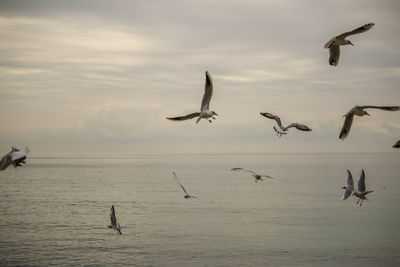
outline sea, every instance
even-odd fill
[[[112,154],[31,154],[23,167],[16,168],[10,167],[0,173],[0,266],[400,266],[400,152],[394,151],[389,153],[255,154],[172,154],[150,155]],[[362,168],[365,170],[367,189],[376,189],[360,207],[355,196],[341,201],[347,177],[346,169],[350,169],[356,184]],[[236,167],[246,168],[258,173],[277,177],[256,183],[250,173],[230,171]],[[115,206],[117,220],[121,226],[122,236],[109,227],[111,205]],[[171,173],[175,173],[186,190],[198,198],[184,199],[184,193]]]

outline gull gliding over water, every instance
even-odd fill
[[[252,175],[255,179],[255,183],[257,183],[259,181],[263,181],[263,177],[270,179],[277,179],[268,175],[261,175],[254,172],[250,170],[242,168],[232,168],[231,171],[237,171],[248,172],[252,174]]]
[[[372,28],[375,24],[373,23],[369,23],[362,26],[360,27],[348,32],[343,33],[334,37],[325,44],[324,48],[329,48],[330,57],[329,60],[329,64],[336,67],[339,61],[340,53],[340,46],[343,45],[354,45],[351,41],[344,39],[349,36],[367,31]]]
[[[261,115],[267,118],[272,119],[276,121],[279,127],[280,128],[273,126],[273,128],[279,137],[283,136],[281,135],[286,135],[289,128],[294,127],[299,130],[304,131],[312,131],[312,129],[305,125],[297,123],[292,123],[285,127],[283,127],[281,121],[280,117],[277,116],[270,113],[264,112],[260,112]]]
[[[200,112],[196,112],[183,116],[173,117],[169,117],[166,119],[177,121],[181,121],[191,119],[198,117],[196,121],[197,124],[203,117],[203,119],[207,119],[210,123],[212,122],[210,118],[215,119],[215,117],[213,117],[219,115],[213,111],[209,110],[210,101],[213,93],[213,84],[212,79],[210,74],[209,74],[207,70],[205,74],[206,78],[205,85],[205,90],[203,96],[201,105]]]
[[[20,163],[26,163],[25,161],[26,157],[29,152],[28,146],[20,150],[14,147],[12,147],[12,150],[4,156],[2,158],[0,161],[0,170],[5,170],[9,165],[13,164],[14,168],[15,168],[23,165]]]
[[[197,198],[196,196],[190,195],[189,194],[182,184],[180,182],[175,172],[173,172],[173,175],[177,182],[180,186],[184,192],[185,194],[184,198],[186,199],[193,198]]]
[[[120,223],[117,223],[115,212],[114,206],[113,204],[110,210],[110,217],[111,223],[108,227],[112,229],[114,229],[114,230],[119,232],[119,234],[122,234],[120,225],[118,224]]]
[[[370,108],[379,109],[387,111],[396,111],[400,110],[400,106],[358,106],[356,105],[349,111],[344,115],[345,119],[343,126],[340,133],[339,138],[343,140],[347,137],[350,131],[352,124],[354,116],[354,115],[361,116],[367,115],[369,116],[371,115],[364,110]]]

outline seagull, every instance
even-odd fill
[[[280,117],[277,116],[270,113],[264,112],[260,112],[261,115],[267,118],[276,120],[277,124],[278,124],[279,128],[273,126],[273,128],[277,134],[277,136],[281,137],[282,135],[286,135],[289,128],[294,127],[299,130],[304,131],[312,131],[312,129],[305,125],[297,123],[292,123],[285,127],[283,127],[281,122]]]
[[[367,200],[366,195],[372,192],[377,191],[375,190],[366,191],[365,180],[365,174],[363,169],[362,169],[360,177],[358,181],[358,191],[357,191],[352,194],[359,198],[357,201],[357,205],[358,203],[361,207],[363,201],[366,200]]]
[[[350,131],[352,124],[354,115],[361,116],[367,115],[369,116],[371,115],[364,110],[370,108],[379,109],[387,111],[396,111],[400,110],[400,106],[358,106],[356,105],[344,115],[345,119],[343,126],[340,133],[339,138],[343,140],[347,137]]]
[[[120,225],[117,222],[116,218],[114,205],[113,204],[110,210],[110,215],[111,225],[108,226],[108,228],[114,229],[114,230],[119,232],[119,234],[122,234]]]
[[[351,41],[344,39],[348,36],[368,31],[370,29],[376,24],[373,23],[369,23],[362,26],[360,27],[348,32],[343,33],[334,37],[325,44],[324,48],[329,48],[330,57],[329,60],[329,64],[336,67],[339,61],[340,53],[340,46],[343,45],[354,45]]]
[[[351,172],[347,169],[347,185],[342,187],[341,189],[345,189],[345,191],[342,197],[342,200],[345,200],[353,194],[354,190],[354,184]]]
[[[197,112],[189,114],[184,116],[174,117],[168,117],[167,119],[175,121],[181,121],[191,119],[198,117],[197,121],[196,119],[196,125],[203,117],[203,119],[207,119],[211,124],[212,120],[209,118],[211,118],[215,120],[214,116],[218,116],[217,112],[211,111],[209,110],[209,106],[210,102],[213,92],[213,85],[211,76],[207,70],[205,73],[206,78],[205,85],[205,89],[201,105],[200,112]]]
[[[396,148],[400,148],[400,140],[399,140],[391,147]]]
[[[265,181],[261,178],[264,177],[270,179],[277,179],[268,175],[261,175],[254,172],[250,170],[242,168],[232,168],[231,171],[237,171],[250,172],[255,179],[255,183],[257,183],[259,181]]]
[[[0,161],[0,170],[5,170],[9,165],[13,164],[14,168],[15,168],[23,165],[20,163],[26,163],[25,161],[26,157],[29,152],[29,151],[28,147],[26,147],[21,150],[17,149],[19,148],[12,147],[12,150],[4,156],[2,158]]]
[[[190,195],[189,194],[184,187],[180,182],[175,172],[173,172],[174,178],[175,178],[177,182],[180,186],[184,192],[185,194],[184,198],[186,199],[193,198],[197,198],[196,196]]]

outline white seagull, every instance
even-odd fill
[[[114,205],[113,204],[110,210],[110,217],[111,225],[108,226],[108,228],[114,229],[114,230],[119,232],[119,234],[122,234],[120,224],[119,226],[119,222],[118,224],[117,221],[115,213]]]
[[[197,198],[197,197],[193,195],[189,195],[189,194],[182,184],[180,182],[175,172],[173,172],[173,175],[177,182],[180,186],[184,192],[185,194],[184,198],[186,199],[193,198]]]
[[[372,28],[375,24],[373,23],[369,23],[362,26],[360,27],[348,32],[343,33],[334,37],[325,44],[324,48],[329,48],[330,57],[329,60],[329,64],[336,67],[339,61],[340,53],[340,46],[343,45],[354,45],[351,41],[344,39],[349,36],[367,31]]]
[[[255,179],[255,183],[257,183],[259,181],[263,181],[263,177],[270,179],[277,179],[268,175],[261,175],[254,172],[250,170],[242,168],[232,168],[231,171],[239,171],[248,172],[252,174],[252,175]]]
[[[342,200],[345,200],[353,194],[354,190],[354,184],[351,172],[347,169],[347,185],[342,187],[341,189],[345,189],[345,191],[342,197]]]
[[[283,136],[281,135],[286,135],[289,128],[294,127],[299,130],[304,131],[312,131],[312,129],[305,125],[297,123],[292,123],[285,127],[283,127],[281,121],[280,117],[277,116],[270,113],[264,112],[260,112],[261,115],[267,118],[272,119],[276,121],[279,127],[280,128],[273,126],[273,128],[279,137]]]
[[[14,168],[15,168],[23,165],[20,163],[26,163],[25,161],[26,157],[29,152],[28,146],[20,150],[14,147],[12,147],[12,150],[4,156],[2,158],[0,161],[0,170],[5,170],[9,165],[13,164]]]
[[[396,148],[400,148],[400,140],[399,140],[391,147]]]
[[[352,124],[354,116],[354,115],[361,116],[367,115],[369,116],[371,115],[364,110],[370,108],[379,109],[387,111],[396,111],[400,110],[400,106],[367,106],[358,106],[356,105],[344,115],[345,119],[343,126],[340,133],[339,138],[343,140],[347,137],[350,131]]]
[[[201,105],[200,112],[197,112],[189,114],[184,116],[173,117],[169,117],[166,119],[177,121],[181,121],[191,119],[197,117],[196,123],[198,123],[203,117],[203,119],[207,119],[210,123],[212,122],[210,118],[214,119],[215,120],[214,116],[218,116],[217,112],[211,111],[209,109],[210,102],[213,92],[213,85],[211,76],[207,70],[205,73],[206,78],[205,85],[205,89]]]

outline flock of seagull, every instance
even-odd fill
[[[196,118],[196,125],[202,119],[206,119],[211,123],[219,115],[214,111],[210,110],[210,103],[213,93],[213,82],[210,74],[207,70],[205,73],[205,88],[200,108],[200,111],[181,116],[171,117],[166,118],[173,121],[184,121]],[[329,49],[329,64],[333,66],[337,66],[339,62],[340,52],[340,46],[349,45],[353,45],[352,41],[345,39],[349,36],[365,32],[371,29],[376,24],[372,23],[368,23],[351,31],[335,36],[326,43],[324,47]],[[372,105],[360,106],[356,105],[347,112],[343,117],[345,117],[344,123],[340,133],[339,138],[343,140],[348,136],[353,122],[354,116],[358,116],[371,115],[364,109],[378,109],[386,111],[396,111],[400,110],[400,106],[370,106]],[[347,184],[341,188],[345,190],[343,195],[342,200],[348,199],[352,195],[358,198],[357,203],[361,206],[364,200],[367,200],[366,195],[377,190],[366,190],[365,181],[365,173],[362,169],[358,184],[357,191],[354,187],[354,184],[351,172],[347,169]],[[12,150],[0,159],[0,170],[4,170],[12,164],[15,168],[23,165],[29,152],[28,146],[20,150],[12,146]],[[313,131],[310,127],[306,125],[294,122],[283,127],[280,117],[271,113],[265,112],[260,112],[260,115],[276,121],[277,127],[273,126],[275,133],[280,137],[286,134],[291,127],[301,131]],[[271,179],[278,179],[268,175],[261,175],[247,169],[241,168],[232,168],[231,171],[251,173],[256,183],[264,178]],[[120,226],[116,218],[114,205],[112,205],[110,212],[110,219],[111,223],[108,227],[122,234]],[[189,194],[178,178],[174,171],[173,176],[185,194],[184,199],[197,198],[197,197]],[[393,145],[393,148],[400,148],[400,140]]]

